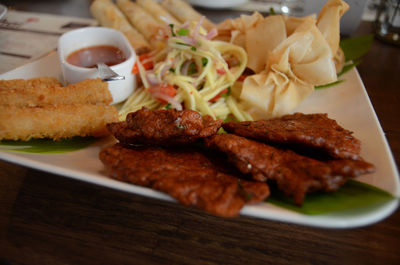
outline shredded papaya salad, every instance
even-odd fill
[[[173,108],[180,110],[185,109],[195,110],[204,115],[209,115],[216,119],[224,119],[232,118],[240,121],[247,120],[253,120],[251,116],[244,110],[238,102],[237,93],[232,93],[232,88],[235,82],[239,80],[247,65],[247,55],[244,49],[240,47],[227,42],[212,40],[217,34],[217,30],[213,29],[208,32],[201,26],[202,19],[198,22],[187,22],[178,27],[173,24],[169,24],[171,30],[165,48],[140,56],[132,71],[139,74],[143,86],[136,89],[134,93],[129,97],[120,110],[120,119],[124,120],[127,114],[137,110],[144,106],[150,109]]]

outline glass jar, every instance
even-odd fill
[[[400,46],[400,0],[381,0],[380,4],[378,8],[375,23],[375,36],[380,40]]]
[[[281,0],[281,12],[286,15],[293,16],[304,16],[304,14],[305,0]]]

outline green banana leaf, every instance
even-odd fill
[[[6,140],[0,141],[0,151],[6,151],[24,153],[47,154],[64,153],[76,151],[85,148],[90,145],[96,141],[96,139],[92,137],[74,137],[69,139],[62,139],[58,141],[54,141],[51,139],[32,139],[28,141],[16,141]]]
[[[353,210],[359,210],[365,208],[372,207],[382,203],[383,203],[398,199],[389,193],[383,190],[365,183],[354,180],[349,180],[344,186],[340,187],[338,191],[331,193],[325,193],[319,192],[308,194],[307,195],[301,206],[295,205],[292,200],[286,197],[280,192],[276,190],[272,190],[272,196],[266,201],[280,207],[308,215],[313,215],[328,214]]]

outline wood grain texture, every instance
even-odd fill
[[[388,264],[395,264],[399,259],[398,245],[400,238],[399,220],[400,216],[398,212],[382,222],[368,227],[348,230],[322,229],[243,217],[228,219],[215,217],[194,209],[189,209],[180,205],[146,198],[84,183],[34,170],[29,170],[18,188],[18,194],[8,215],[1,214],[2,222],[6,219],[5,236],[1,243],[3,256],[14,262],[27,264],[244,264],[378,264],[383,260]],[[2,168],[7,164],[0,162]]]
[[[400,164],[400,47],[384,43],[375,39],[371,48],[367,55],[362,58],[362,62],[357,68],[363,81],[371,101],[390,146],[398,167]],[[373,24],[364,22],[358,30],[357,35],[367,34],[373,32]]]
[[[240,216],[236,218],[218,218],[198,210],[185,207],[178,204],[151,199],[126,193],[15,165],[4,161],[0,161],[0,263],[11,264],[400,264],[400,209],[382,222],[362,228],[344,230],[315,228]],[[400,161],[400,48],[387,45],[375,40],[371,50],[358,68],[398,165]],[[370,24],[364,23],[358,33],[370,32]]]

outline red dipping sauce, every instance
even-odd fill
[[[104,63],[108,65],[108,66],[112,66],[123,62],[127,59],[122,51],[118,48],[114,46],[104,45],[94,46],[83,48],[73,52],[67,56],[66,61],[71,64],[77,66],[81,67],[92,68],[96,67],[97,63]]]

